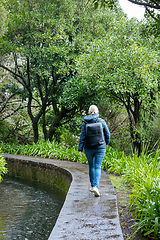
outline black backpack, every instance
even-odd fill
[[[85,122],[86,126],[86,137],[87,143],[90,147],[94,147],[104,144],[105,140],[104,138],[104,134],[102,124],[99,120],[98,118],[97,121],[94,123],[88,123],[87,121],[83,120]]]

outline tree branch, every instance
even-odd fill
[[[1,64],[0,63],[0,67],[6,70],[14,76],[19,83],[25,87],[26,87],[26,83],[24,78],[20,75],[12,71],[12,70],[5,66]],[[21,82],[19,79],[19,78],[22,80]]]
[[[37,80],[38,88],[40,95],[42,103],[43,103],[44,97],[43,99],[43,94],[40,81],[40,78],[38,74],[36,74],[37,76]]]
[[[158,6],[158,3],[154,0],[149,0],[152,2]]]
[[[141,6],[148,7],[155,9],[160,9],[160,5],[158,4],[155,5],[153,4],[148,3],[143,1],[144,2],[140,2],[135,0],[127,0],[130,2]]]
[[[16,93],[15,93],[11,95],[10,96],[10,97],[6,99],[1,108],[0,109],[0,113],[4,110],[6,106],[10,99],[16,95]]]
[[[151,12],[148,7],[145,7],[146,10],[149,14],[154,20],[159,21],[159,19],[155,17],[156,16],[152,13]]]
[[[11,113],[1,119],[0,120],[1,121],[5,120],[6,118],[10,117],[16,113],[14,112],[16,112],[20,109],[21,109],[22,104],[21,104],[16,108],[18,109],[16,109]]]

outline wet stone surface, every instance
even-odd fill
[[[43,162],[57,166],[65,169],[69,171],[72,175],[72,181],[65,201],[58,218],[55,226],[52,231],[48,240],[61,240],[59,239],[68,240],[123,240],[122,230],[121,230],[118,213],[117,204],[117,200],[115,191],[113,186],[107,174],[103,170],[102,173],[101,180],[99,188],[101,196],[99,197],[94,197],[94,194],[89,191],[90,186],[88,174],[88,166],[82,164],[56,160],[52,159],[44,159],[38,158],[22,157],[30,161]]]

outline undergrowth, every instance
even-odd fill
[[[2,151],[0,147],[0,182],[1,184],[2,176],[7,172],[7,168],[5,167],[6,163],[6,162],[2,154]]]

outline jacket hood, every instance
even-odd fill
[[[88,115],[84,117],[84,120],[88,122],[88,123],[97,122],[95,121],[99,118],[99,114],[95,114],[91,115]]]

